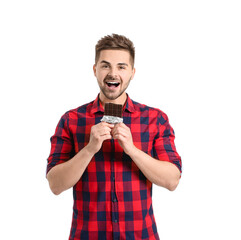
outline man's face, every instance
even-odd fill
[[[100,52],[100,56],[97,63],[93,66],[95,76],[96,76],[100,89],[100,100],[103,102],[110,100],[116,103],[124,104],[126,97],[125,91],[127,88],[130,82],[133,78],[136,70],[132,66],[130,60],[130,52],[123,50],[103,50]]]

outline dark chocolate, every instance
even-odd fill
[[[118,104],[109,103],[105,103],[104,115],[107,116],[113,116],[117,117],[122,118],[122,105]]]

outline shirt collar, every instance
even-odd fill
[[[104,114],[104,108],[101,103],[99,99],[99,93],[98,95],[94,101],[92,101],[94,102],[87,107],[91,108],[89,109],[91,114],[94,114],[98,112],[103,112]]]
[[[136,111],[135,106],[133,102],[130,98],[128,94],[127,95],[127,99],[124,105],[124,111],[127,111],[131,113]]]
[[[94,113],[100,112],[104,113],[104,108],[101,103],[99,99],[99,93],[98,95],[91,105],[89,105],[90,109],[89,109],[91,114],[96,114]],[[124,105],[124,108],[123,106],[124,111],[127,111],[131,113],[136,111],[135,106],[133,102],[130,98],[128,94],[127,95],[127,99]]]

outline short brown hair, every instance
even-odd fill
[[[129,39],[122,35],[114,34],[110,35],[108,35],[100,39],[97,43],[95,47],[95,64],[97,64],[100,54],[101,51],[104,50],[112,49],[113,50],[126,50],[130,53],[131,59],[130,59],[132,67],[134,67],[135,51],[135,49],[133,43]]]

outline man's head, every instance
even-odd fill
[[[129,39],[122,35],[114,34],[110,35],[108,35],[100,39],[97,43],[95,47],[95,65],[98,61],[100,56],[100,52],[103,50],[125,50],[129,52],[130,56],[130,61],[133,69],[134,67],[135,53],[135,49],[133,43]]]
[[[133,78],[135,73],[134,62],[134,58],[135,52],[133,44],[130,40],[123,36],[114,34],[111,36],[107,36],[103,38],[97,43],[96,48],[96,56],[95,63],[93,67],[94,73],[97,79],[100,89],[100,99],[103,103],[107,102],[111,102],[120,104],[124,104],[126,99],[126,95],[125,91]]]

